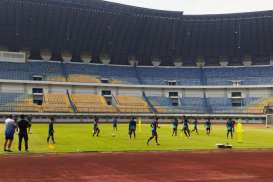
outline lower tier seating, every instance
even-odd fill
[[[72,112],[72,107],[71,109],[70,103],[66,94],[62,93],[56,93],[56,94],[51,93],[49,94],[45,94],[44,96],[44,100],[42,106],[43,113],[44,112],[62,112],[60,113]]]
[[[28,94],[20,93],[2,93],[0,95],[0,112],[48,112],[67,113],[74,112],[74,110],[80,113],[151,113],[151,109],[147,103],[142,97],[134,96],[113,96],[112,105],[108,105],[104,97],[96,94],[71,94],[71,103],[66,93],[54,93],[44,94],[43,99],[43,103],[40,105],[33,103],[33,96]],[[249,97],[242,100],[242,106],[237,107],[233,106],[230,98],[214,97],[210,97],[206,99],[195,97],[188,97],[178,98],[178,106],[173,106],[172,100],[167,97],[153,96],[146,96],[150,103],[155,108],[158,113],[200,113],[200,114],[208,112],[208,105],[211,109],[211,113],[217,113],[222,114],[226,113],[263,114],[266,106],[273,106],[273,97],[261,98]],[[75,105],[74,109],[71,105]],[[204,102],[207,100],[207,103]]]
[[[108,106],[103,96],[101,96],[93,94],[72,94],[71,97],[72,101],[77,109],[77,111],[82,113],[93,112],[102,112],[100,113],[107,112],[117,112],[117,109],[113,106]]]
[[[150,111],[148,104],[146,103],[142,97],[132,96],[116,96],[117,106],[120,112],[129,113],[149,113]]]

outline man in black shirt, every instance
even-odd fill
[[[54,145],[55,144],[54,135],[54,125],[53,127],[54,123],[54,119],[55,121],[54,117],[51,117],[50,120],[48,130],[48,134],[47,143],[49,143],[50,137],[52,141]]]
[[[18,135],[19,139],[18,150],[21,151],[22,139],[24,139],[25,147],[25,151],[28,151],[28,134],[27,130],[30,126],[29,122],[26,120],[24,115],[21,115],[21,117],[18,123],[19,133]]]

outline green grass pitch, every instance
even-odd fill
[[[273,148],[273,128],[265,128],[264,125],[256,126],[244,125],[243,141],[242,143],[238,143],[235,136],[234,139],[226,139],[226,130],[224,125],[213,125],[212,128],[211,135],[207,136],[203,125],[199,124],[199,135],[193,134],[190,138],[186,138],[181,132],[180,125],[177,138],[171,136],[171,124],[162,124],[158,130],[160,146],[155,145],[154,139],[147,147],[146,142],[151,133],[150,126],[142,123],[141,132],[138,127],[136,139],[129,139],[128,134],[128,124],[122,124],[118,125],[118,131],[115,137],[112,136],[112,124],[100,124],[101,133],[99,137],[94,137],[91,135],[92,129],[92,124],[54,124],[56,145],[54,145],[54,149],[50,149],[46,141],[48,128],[48,124],[33,124],[31,130],[32,134],[29,135],[29,148],[30,152],[37,153],[60,152],[74,152],[97,151],[137,151],[160,150],[181,150],[212,149],[216,148],[215,143],[227,143],[232,144],[234,149],[244,149],[269,148]],[[4,137],[3,124],[0,128],[0,146],[3,147]],[[17,152],[17,145],[18,137],[16,133],[12,149],[15,152]],[[0,153],[3,154],[3,149],[2,147]]]

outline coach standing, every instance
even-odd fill
[[[21,115],[20,119],[18,123],[19,133],[18,135],[19,139],[18,150],[21,151],[22,139],[24,139],[25,147],[25,151],[28,152],[28,134],[27,130],[30,126],[29,122],[26,120],[24,115]]]

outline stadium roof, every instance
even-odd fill
[[[185,65],[194,65],[199,58],[205,60],[208,65],[215,65],[219,64],[219,57],[228,59],[231,63],[236,65],[241,64],[242,60],[245,56],[253,57],[255,64],[263,64],[268,61],[273,52],[273,11],[212,15],[183,15],[183,12],[179,12],[156,10],[136,7],[97,0],[2,0],[0,8],[0,45],[7,47],[13,51],[18,51],[26,48],[31,50],[31,58],[35,59],[39,59],[41,50],[46,49],[52,51],[52,58],[57,60],[61,59],[61,52],[67,51],[73,54],[73,61],[80,61],[80,55],[87,52],[92,55],[93,61],[98,62],[100,55],[110,55],[112,64],[128,64],[128,57],[136,57],[141,65],[150,65],[153,60],[160,60],[162,65],[173,65],[174,60],[182,60]]]

